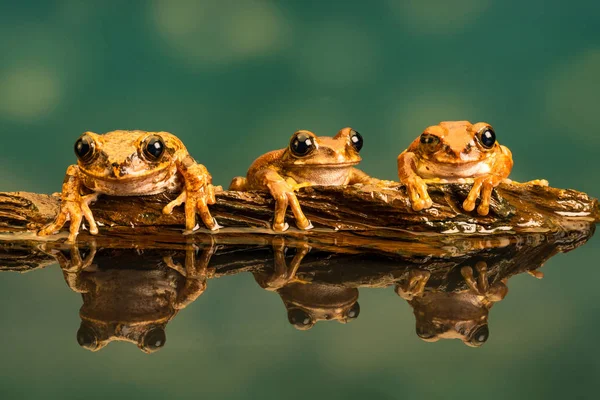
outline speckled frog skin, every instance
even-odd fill
[[[447,183],[458,182],[473,183],[473,187],[463,205],[464,211],[473,211],[476,206],[476,200],[481,196],[481,200],[477,210],[478,214],[486,216],[489,212],[489,203],[493,189],[508,178],[513,165],[512,154],[508,148],[497,143],[493,128],[484,122],[473,124],[467,121],[448,121],[429,127],[403,152],[398,157],[398,175],[401,183],[406,185],[413,210],[418,211],[431,207],[432,201],[427,191],[426,181]]]
[[[233,179],[229,189],[238,191],[261,190],[269,190],[276,201],[273,231],[284,231],[289,227],[285,220],[285,213],[289,205],[295,217],[297,227],[301,229],[311,229],[312,225],[303,212],[294,192],[301,187],[316,185],[350,185],[358,183],[375,183],[380,181],[371,177],[355,167],[361,160],[359,153],[363,144],[363,140],[360,134],[351,128],[347,127],[342,129],[333,137],[317,136],[309,131],[301,130],[294,133],[287,148],[269,152],[261,156],[253,162],[248,171],[246,177],[237,177]]]
[[[192,230],[196,225],[196,213],[199,213],[204,225],[211,230],[219,229],[219,225],[209,212],[208,205],[215,203],[215,189],[212,184],[212,179],[206,168],[191,157],[182,142],[176,136],[166,132],[154,132],[118,130],[102,134],[86,132],[75,142],[75,150],[78,160],[77,164],[68,167],[61,194],[61,208],[55,220],[40,230],[38,234],[49,235],[59,230],[69,217],[71,222],[68,241],[73,242],[77,236],[83,217],[88,221],[90,234],[97,234],[98,228],[89,206],[101,194],[120,196],[150,195],[165,192],[181,192],[176,199],[163,208],[163,213],[170,214],[175,207],[185,203],[185,224],[187,230]]]

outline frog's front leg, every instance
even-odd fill
[[[98,229],[89,205],[97,199],[98,193],[81,196],[81,190],[83,185],[79,173],[79,169],[77,165],[72,165],[68,167],[62,188],[60,209],[54,221],[38,231],[38,235],[50,235],[60,230],[68,219],[70,219],[70,232],[67,242],[73,243],[77,237],[83,217],[89,222],[89,230],[91,234],[98,234]]]
[[[196,225],[196,213],[199,214],[205,226],[212,231],[221,228],[210,213],[208,206],[216,203],[215,193],[215,187],[211,184],[212,178],[207,169],[201,164],[196,163],[191,156],[187,155],[181,160],[176,162],[177,168],[184,180],[185,184],[182,192],[178,197],[163,208],[163,213],[170,214],[175,207],[185,203],[185,222],[186,230],[190,231],[194,229]]]
[[[474,293],[483,296],[491,302],[497,302],[502,300],[508,292],[508,288],[506,285],[506,280],[503,280],[494,284],[490,287],[488,280],[488,275],[487,264],[483,260],[476,263],[475,267],[478,273],[478,278],[476,282],[473,273],[473,269],[469,266],[461,267],[461,274],[469,287]]]
[[[304,257],[310,252],[311,248],[307,242],[302,243],[296,247],[296,253],[288,266],[285,256],[286,245],[285,238],[278,236],[273,239],[272,245],[274,256],[274,270],[272,274],[259,282],[259,283],[264,289],[274,291],[278,290],[292,282],[303,282],[296,278],[296,274]]]
[[[429,271],[414,270],[409,273],[408,279],[402,283],[398,283],[395,288],[396,293],[405,300],[410,301],[424,293],[425,287],[431,275]]]
[[[203,248],[199,260],[196,259],[196,253],[198,249],[194,244],[191,243],[186,246],[185,261],[185,268],[174,262],[172,257],[166,257],[163,259],[167,266],[181,273],[182,270],[185,269],[185,284],[179,293],[175,305],[175,309],[182,309],[196,300],[199,296],[203,294],[207,286],[207,280],[213,277],[215,273],[215,268],[209,268],[210,260],[216,249],[213,243]]]
[[[501,146],[501,152],[495,160],[490,174],[475,178],[473,186],[466,199],[463,203],[463,209],[469,212],[474,210],[477,198],[481,195],[481,201],[477,209],[478,214],[484,216],[489,215],[489,206],[493,189],[505,180],[509,175],[513,165],[512,157],[510,151],[505,146]]]
[[[416,211],[420,211],[431,207],[433,203],[428,193],[426,184],[422,178],[417,173],[416,157],[414,153],[405,151],[399,155],[397,160],[398,168],[398,174],[400,182],[406,186],[413,210]]]
[[[285,221],[285,215],[289,204],[296,220],[296,224],[299,229],[307,230],[313,228],[311,223],[304,214],[301,208],[298,200],[294,192],[298,189],[309,185],[304,183],[298,184],[290,178],[286,180],[275,171],[270,169],[267,169],[257,177],[267,186],[276,203],[275,208],[274,219],[272,227],[274,231],[282,232],[288,229],[289,225]]]

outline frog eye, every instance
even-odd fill
[[[489,330],[487,325],[484,325],[480,327],[472,334],[470,341],[469,339],[469,344],[473,346],[478,347],[484,344],[487,340],[489,336]]]
[[[491,149],[494,145],[496,142],[496,137],[495,133],[491,127],[486,127],[477,133],[477,136],[479,140],[483,147],[487,149]]]
[[[359,316],[360,312],[360,306],[358,302],[356,302],[348,311],[346,315],[348,320],[348,321],[356,319]]]
[[[438,136],[428,133],[423,133],[420,137],[420,139],[421,147],[425,149],[427,151],[433,151],[436,149],[440,142],[440,138]]]
[[[357,152],[360,152],[363,146],[363,139],[361,135],[357,131],[353,130],[351,130],[350,136],[350,140],[353,146]]]
[[[79,329],[77,333],[77,341],[80,346],[89,350],[93,351],[97,349],[98,345],[98,339],[96,334],[94,330],[86,325],[82,324]]]
[[[314,324],[314,322],[309,314],[302,310],[297,308],[288,311],[288,319],[291,324],[296,328],[302,330],[306,330],[311,328]]]
[[[311,153],[316,147],[314,140],[314,137],[304,132],[299,132],[293,136],[290,142],[290,149],[292,153],[296,156],[301,157],[305,156]]]
[[[417,326],[416,329],[416,333],[418,337],[424,340],[434,339],[437,335],[437,333],[434,327],[429,325],[424,325],[422,326]]]
[[[144,335],[142,342],[142,350],[149,353],[154,352],[158,350],[164,346],[166,342],[166,335],[164,330],[161,326],[150,330]]]
[[[166,147],[164,141],[162,137],[158,135],[151,135],[145,139],[143,146],[143,152],[145,157],[150,161],[158,161],[163,156]]]
[[[75,142],[74,149],[76,155],[82,162],[86,163],[92,160],[95,154],[95,143],[93,139],[88,135],[84,134]]]

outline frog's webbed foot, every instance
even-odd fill
[[[277,236],[273,239],[272,244],[274,255],[274,273],[263,281],[260,285],[267,290],[277,290],[292,282],[298,282],[307,283],[296,278],[296,274],[304,257],[311,251],[311,246],[306,242],[296,245],[296,253],[288,266],[285,256],[286,249],[285,238]]]
[[[430,208],[433,203],[428,193],[427,189],[427,185],[421,177],[415,175],[403,182],[406,186],[412,207],[413,211],[419,211]]]
[[[311,186],[308,184],[298,184],[288,178],[287,180],[280,179],[269,181],[267,185],[276,202],[274,219],[272,227],[274,231],[282,232],[288,229],[289,225],[285,221],[285,215],[289,204],[296,220],[296,224],[299,229],[306,230],[313,228],[313,226],[303,213],[298,200],[294,192],[298,188],[307,186]]]
[[[173,209],[185,202],[185,225],[187,231],[192,231],[196,226],[196,213],[199,214],[205,226],[212,231],[221,228],[210,213],[208,206],[216,203],[215,193],[215,187],[210,183],[211,177],[206,168],[202,165],[195,162],[191,157],[187,156],[183,161],[177,163],[177,166],[185,181],[185,187],[180,195],[163,208],[163,213],[168,214],[172,213]]]
[[[488,280],[488,275],[487,264],[483,260],[476,263],[475,267],[478,273],[478,277],[476,281],[473,274],[473,269],[469,266],[461,267],[461,274],[469,287],[474,293],[485,297],[492,302],[496,302],[502,300],[506,295],[508,291],[506,284],[506,279],[496,283],[490,287]]]
[[[38,235],[44,236],[53,234],[61,229],[67,220],[70,220],[70,232],[67,242],[73,243],[78,235],[81,224],[84,217],[89,222],[89,230],[91,234],[98,234],[98,229],[95,220],[89,206],[93,202],[98,198],[98,192],[83,196],[80,195],[80,187],[81,183],[78,174],[78,167],[72,164],[67,170],[66,176],[63,185],[63,189],[61,195],[61,202],[60,209],[53,222],[48,224],[38,231]]]
[[[481,196],[481,200],[477,210],[478,214],[484,216],[488,215],[489,213],[490,202],[493,189],[502,181],[502,179],[493,175],[488,175],[490,176],[479,177],[474,180],[473,186],[463,204],[463,210],[470,212],[475,209],[477,199]]]
[[[409,273],[408,279],[402,283],[398,283],[395,288],[396,293],[405,300],[410,301],[419,296],[423,294],[426,285],[431,275],[429,271],[414,270]]]

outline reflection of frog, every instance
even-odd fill
[[[249,169],[246,178],[240,177],[234,178],[230,186],[230,190],[244,191],[253,190],[269,190],[276,202],[273,229],[277,231],[284,231],[289,227],[285,220],[285,214],[289,203],[296,220],[296,225],[301,229],[308,229],[312,228],[310,221],[306,218],[294,193],[298,188],[314,185],[329,185],[333,186],[348,185],[359,183],[374,183],[380,181],[353,167],[361,161],[359,153],[363,144],[363,139],[359,133],[350,128],[344,128],[334,137],[317,137],[314,133],[303,130],[297,132],[292,136],[288,148],[269,152],[255,160]]]
[[[196,224],[196,210],[207,227],[212,230],[220,228],[209,212],[208,205],[215,203],[215,189],[211,183],[211,176],[203,165],[199,164],[190,156],[182,142],[175,136],[166,132],[114,131],[101,135],[86,131],[75,143],[75,152],[78,158],[78,163],[68,167],[61,194],[61,209],[55,220],[40,231],[39,235],[49,235],[60,229],[69,217],[71,221],[69,241],[74,241],[78,233],[83,217],[89,222],[90,233],[96,234],[98,229],[89,206],[101,194],[118,196],[149,195],[168,191],[173,192],[181,191],[180,195],[163,209],[163,213],[170,214],[175,207],[185,202],[185,224],[187,230],[193,230]]]
[[[171,256],[155,257],[147,253],[138,254],[135,250],[126,250],[116,255],[112,253],[110,257],[97,257],[95,247],[83,260],[76,246],[72,246],[70,258],[65,257],[62,252],[52,252],[60,264],[66,281],[71,289],[82,294],[83,304],[80,310],[81,325],[77,333],[77,341],[83,347],[92,351],[97,351],[113,340],[128,341],[136,344],[143,352],[150,353],[163,347],[166,340],[165,328],[167,323],[181,310],[198,298],[205,291],[207,280],[214,271],[207,268],[212,252],[212,247],[204,250],[196,261],[196,249],[190,246],[185,254],[185,267],[174,262]]]
[[[262,272],[254,272],[255,279],[260,286],[267,290],[276,291],[281,297],[288,312],[288,320],[296,329],[307,330],[313,327],[316,322],[326,320],[336,320],[342,323],[347,323],[357,318],[360,312],[360,307],[358,301],[358,288],[349,288],[328,284],[314,283],[297,278],[296,274],[302,260],[310,250],[309,245],[302,245],[296,249],[296,253],[288,266],[285,257],[285,241],[279,237],[273,240],[274,262],[274,269],[272,273]]]
[[[398,173],[400,181],[406,185],[413,209],[417,211],[431,207],[432,201],[427,191],[427,186],[424,180],[430,180],[440,182],[473,182],[473,186],[462,207],[467,211],[475,210],[476,201],[481,195],[481,201],[476,211],[481,215],[487,215],[489,211],[489,204],[493,188],[497,186],[509,176],[513,165],[511,151],[498,143],[493,129],[486,123],[471,124],[467,121],[451,121],[428,127],[398,158]]]
[[[396,285],[396,293],[409,302],[414,311],[417,336],[426,341],[436,341],[442,338],[460,338],[466,345],[478,347],[487,341],[489,335],[488,322],[489,311],[495,302],[501,301],[507,294],[506,278],[489,286],[488,280],[487,267],[485,262],[481,261],[475,265],[478,272],[478,280],[474,278],[472,268],[467,266],[461,268],[461,273],[470,289],[458,292],[426,291],[425,287],[430,277],[430,272],[417,270],[411,271],[407,280]]]

